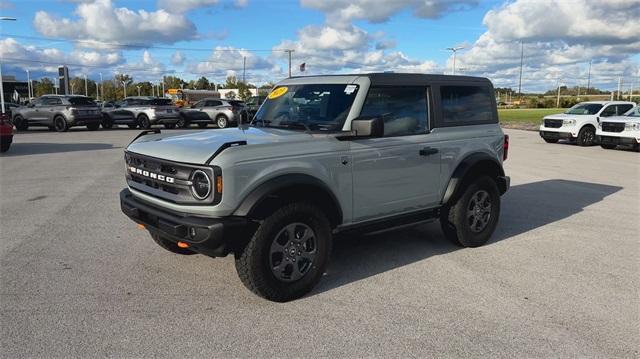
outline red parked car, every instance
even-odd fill
[[[0,152],[4,152],[8,151],[12,142],[13,138],[13,125],[10,120],[10,115],[7,113],[3,113],[5,114],[0,113]]]

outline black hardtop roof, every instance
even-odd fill
[[[316,77],[326,77],[330,76],[343,77],[347,77],[351,76],[356,77],[368,77],[373,85],[419,85],[427,83],[439,82],[472,83],[481,83],[492,84],[487,78],[482,77],[455,75],[428,74],[412,73],[386,73],[343,74],[325,75],[299,76],[295,78]]]

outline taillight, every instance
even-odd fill
[[[503,149],[503,161],[506,161],[508,157],[509,143],[509,135],[505,134],[504,136]]]

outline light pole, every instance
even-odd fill
[[[28,90],[29,102],[33,96],[32,95],[33,90],[32,88],[32,84],[30,78],[30,72],[28,69],[26,70],[27,76]]]
[[[590,84],[591,70],[592,64],[592,60],[590,60],[589,65],[588,74],[587,87],[586,94],[589,95]]]
[[[453,67],[452,74],[455,75],[456,67],[456,57],[457,51],[464,49],[466,47],[460,46],[458,47],[454,47],[446,48],[446,50],[452,51],[453,55]]]
[[[88,89],[87,76],[85,73],[84,77],[85,85],[85,96],[89,97],[88,96]]]
[[[560,84],[560,79],[558,79],[557,86],[558,91],[557,92],[557,101],[556,108],[559,108],[560,106],[560,89],[561,91]]]
[[[126,98],[127,97],[126,90],[126,82],[124,81],[122,81],[123,87],[123,93],[124,97],[122,98]]]
[[[138,96],[140,96],[140,88],[142,88],[138,85],[137,84],[136,88],[137,86]]]
[[[522,96],[521,88],[522,80],[523,63],[524,53],[524,44],[522,40],[521,43],[521,56],[519,76],[519,80],[518,93],[521,98]]]
[[[4,116],[5,112],[5,108],[4,93],[2,75],[1,69],[2,65],[0,61],[0,94],[1,112]],[[0,20],[11,21],[16,21],[16,18],[2,16],[1,18],[0,16]]]
[[[102,73],[99,73],[100,79],[100,92],[102,97],[102,101],[104,101],[104,86]]]
[[[296,50],[289,49],[287,50],[283,50],[288,53],[288,72],[289,76],[288,77],[290,78],[292,74],[291,71],[292,53]]]

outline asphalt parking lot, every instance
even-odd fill
[[[137,131],[118,130],[90,132],[77,128],[65,134],[37,131],[18,134],[10,151],[0,157],[1,357],[91,357],[95,356],[222,357],[288,357],[311,356],[334,357],[432,357],[436,356],[493,357],[638,357],[640,344],[640,154],[628,151],[582,148],[567,144],[545,144],[535,132],[510,130],[511,148],[506,170],[512,179],[512,189],[503,198],[501,222],[490,244],[477,249],[461,249],[446,242],[435,224],[365,237],[345,238],[335,244],[330,268],[318,287],[306,298],[284,304],[271,303],[254,296],[242,286],[235,272],[232,258],[212,259],[202,256],[180,256],[164,251],[120,212],[118,193],[124,186],[122,151]]]

